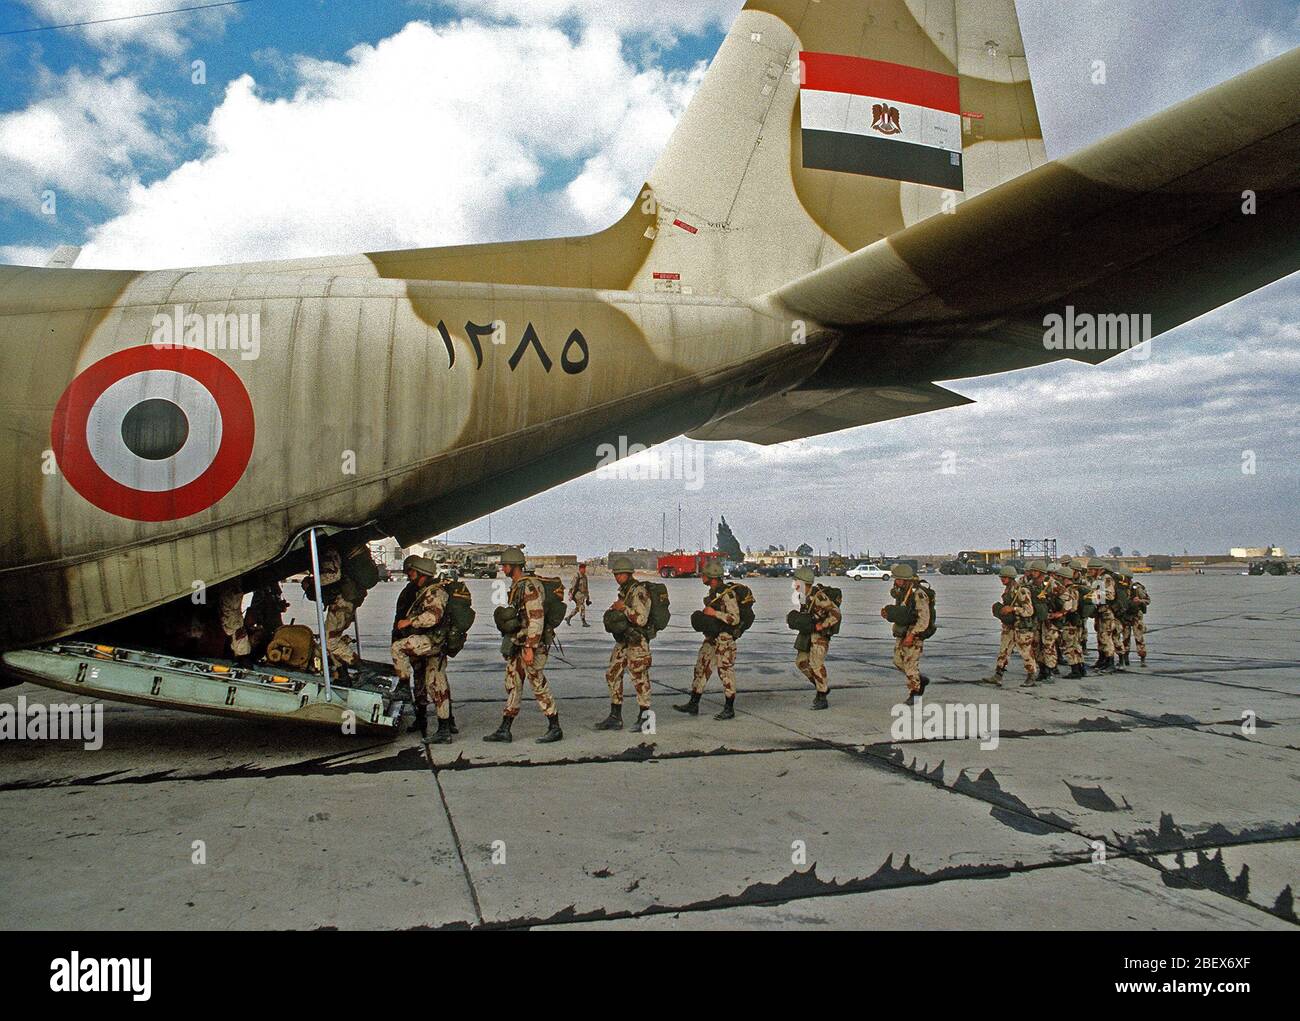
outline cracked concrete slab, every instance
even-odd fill
[[[1146,866],[1119,858],[1105,865],[1083,864],[981,879],[960,879],[933,885],[791,900],[780,903],[711,910],[664,913],[634,918],[561,925],[555,928],[735,930],[786,928],[846,930],[901,930],[925,932],[959,929],[984,930],[1098,930],[1119,931],[1288,930],[1289,924],[1205,891],[1176,892],[1164,886]]]
[[[903,694],[879,608],[885,587],[844,582],[847,628],[831,647],[832,710],[810,712],[811,688],[792,668],[791,634],[781,625],[789,583],[755,578],[761,617],[740,648],[738,719],[711,720],[722,698],[715,678],[698,719],[672,712],[689,683],[698,641],[684,624],[703,587],[694,581],[671,582],[675,624],[655,645],[656,734],[594,733],[587,728],[607,711],[608,636],[599,628],[565,628],[548,670],[568,739],[558,745],[536,746],[545,724],[527,700],[511,746],[483,744],[503,707],[502,664],[487,616],[450,672],[461,735],[428,754],[410,734],[387,742],[114,705],[106,706],[105,748],[95,753],[69,743],[0,741],[0,914],[14,927],[436,927],[480,924],[508,925],[613,923],[643,926],[1238,928],[1293,926],[1285,909],[1300,859],[1297,747],[1300,733],[1300,579],[1152,576],[1151,664],[1145,671],[1003,690],[973,684],[991,669],[998,634],[989,613],[995,579],[935,577],[943,629],[925,650],[931,702],[999,704],[1001,736],[995,751],[968,740],[895,742],[890,712]],[[374,656],[386,645],[396,584],[374,591],[361,610],[362,645]],[[0,700],[70,701],[71,697],[27,686],[0,691]],[[1132,849],[1093,866],[1091,840],[1099,835]],[[206,839],[210,865],[189,865],[192,839]],[[1249,739],[1239,734],[1242,708],[1255,710],[1260,725]],[[594,579],[597,608],[612,598],[612,582]],[[489,606],[490,582],[473,581],[477,604]],[[495,840],[504,841],[505,864],[491,863]],[[807,841],[807,861],[795,861],[793,841]]]
[[[184,781],[165,784],[13,791],[0,795],[6,822],[0,833],[0,903],[6,928],[127,929],[245,929],[338,927],[350,929],[472,923],[475,915],[454,840],[431,778],[426,772],[407,775]],[[206,863],[195,863],[198,840]]]

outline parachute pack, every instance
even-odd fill
[[[535,580],[542,585],[544,595],[545,629],[552,632],[563,623],[566,616],[567,608],[564,581],[560,578],[554,578],[535,576]]]
[[[462,581],[457,580],[444,583],[448,598],[444,617],[447,627],[447,636],[444,647],[447,656],[454,657],[464,648],[468,633],[472,627],[476,618],[476,612],[472,606],[472,593]]]
[[[753,624],[755,619],[755,613],[754,609],[755,601],[753,593],[749,586],[734,583],[729,586],[736,596],[740,613],[740,622],[735,631],[735,637],[739,638],[745,634]]]
[[[810,603],[813,596],[819,591],[825,594],[837,608],[842,606],[843,593],[841,589],[828,586],[819,585],[814,587],[810,593]],[[842,615],[840,620],[830,627],[824,629],[819,633],[822,637],[829,638],[833,637],[839,633],[842,622]]]
[[[646,589],[650,597],[650,620],[644,629],[646,633],[647,640],[651,640],[667,627],[671,616],[670,603],[667,587],[663,583],[646,581],[641,583]]]

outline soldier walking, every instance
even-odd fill
[[[795,595],[800,607],[794,612],[808,621],[808,631],[801,630],[796,642],[797,655],[795,662],[796,667],[816,688],[812,710],[828,710],[829,679],[825,664],[831,637],[842,621],[842,611],[822,586],[816,585],[816,574],[811,567],[803,566],[794,571]]]
[[[1096,610],[1094,625],[1099,647],[1098,661],[1093,665],[1093,670],[1114,670],[1118,665],[1114,640],[1116,624],[1114,606],[1117,594],[1114,578],[1101,563],[1090,563],[1088,568],[1092,589],[1092,597]]]
[[[712,671],[716,669],[725,697],[725,706],[713,719],[721,721],[735,719],[734,706],[736,691],[734,667],[741,616],[740,604],[735,588],[724,584],[724,572],[721,564],[715,560],[705,564],[702,573],[707,590],[702,613],[703,638],[695,666],[690,697],[686,704],[672,706],[676,711],[698,716],[700,701]]]
[[[509,549],[501,555],[502,574],[512,582],[508,606],[499,609],[513,609],[519,625],[517,630],[505,636],[502,652],[506,660],[505,683],[507,701],[501,724],[496,731],[484,737],[486,742],[512,742],[512,722],[519,715],[524,681],[529,684],[539,707],[548,721],[548,730],[536,743],[554,743],[563,739],[557,708],[544,673],[550,646],[554,640],[554,631],[547,627],[545,608],[545,593],[540,580],[525,571],[525,559],[522,549]]]
[[[1000,622],[1000,643],[994,672],[984,682],[1000,687],[1011,653],[1015,646],[1013,619],[1011,615],[1003,612],[1011,607],[1013,598],[1013,590],[1017,577],[1017,573],[1014,567],[1008,565],[1001,568],[999,575],[1003,587],[1001,597],[992,606],[993,616]]]
[[[882,608],[880,616],[892,624],[892,632],[895,638],[894,665],[905,677],[909,694],[905,704],[912,705],[916,698],[923,695],[930,682],[920,671],[920,663],[927,634],[931,632],[933,602],[928,587],[919,581],[912,567],[906,564],[895,564],[891,570],[894,581],[892,592],[895,601],[893,605]]]
[[[638,707],[638,720],[628,729],[639,732],[650,717],[651,699],[651,683],[649,674],[652,659],[647,630],[650,626],[652,606],[649,590],[635,578],[635,567],[628,557],[616,557],[609,565],[619,586],[618,596],[607,614],[607,626],[615,640],[606,675],[611,702],[609,715],[595,726],[595,730],[617,730],[622,728],[622,710],[625,672],[630,678],[635,690]]]
[[[414,594],[404,613],[401,609],[394,625],[395,639],[391,647],[392,659],[400,681],[410,683],[416,706],[415,726],[430,744],[446,744],[452,742],[451,697],[447,676],[446,631],[441,627],[449,599],[446,589],[439,581],[437,564],[425,558],[411,557],[406,563],[409,587],[414,587]],[[438,720],[438,731],[430,738],[427,729],[427,707],[432,701]]]
[[[1058,603],[1062,615],[1059,628],[1060,654],[1070,669],[1068,676],[1072,678],[1081,678],[1086,675],[1080,635],[1082,631],[1083,619],[1080,614],[1080,592],[1075,582],[1074,573],[1070,567],[1062,565],[1056,571]]]
[[[1132,571],[1127,569],[1121,572],[1129,584],[1129,609],[1122,622],[1122,649],[1121,658],[1123,666],[1129,666],[1131,645],[1135,642],[1142,666],[1146,666],[1147,650],[1145,639],[1146,631],[1144,617],[1150,602],[1149,594],[1143,585],[1134,579]]]
[[[1039,672],[1037,649],[1037,635],[1038,631],[1034,601],[1031,590],[1031,582],[1025,579],[1017,579],[1009,589],[1009,602],[1004,603],[1002,617],[1011,621],[1014,644],[1024,663],[1026,678],[1021,684],[1025,687],[1036,685]]]
[[[573,610],[566,616],[566,623],[570,623],[575,615],[580,615],[583,627],[590,627],[586,616],[587,608],[590,602],[589,583],[587,572],[587,565],[584,563],[579,565],[577,575],[569,591],[569,596],[574,604]]]

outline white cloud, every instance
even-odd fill
[[[30,209],[39,208],[41,191],[52,188],[58,198],[75,197],[115,205],[136,178],[136,161],[162,156],[166,144],[148,125],[159,112],[158,104],[131,79],[88,76],[74,69],[61,78],[48,78],[41,90],[45,94],[21,110],[0,114],[0,198]]]
[[[173,56],[185,51],[187,35],[197,33],[205,34],[220,29],[228,18],[237,16],[238,7],[226,7],[147,17],[138,17],[160,11],[174,11],[177,7],[196,6],[203,0],[179,3],[174,0],[23,0],[44,25],[83,25],[77,29],[90,44],[112,51],[128,44],[136,44],[165,55]]]
[[[594,26],[575,41],[559,29],[461,22],[436,27],[418,21],[374,45],[357,46],[342,63],[301,58],[296,64],[300,87],[290,99],[263,99],[250,74],[233,81],[206,126],[206,152],[156,183],[131,186],[124,213],[93,230],[79,265],[150,268],[430,245],[598,229],[627,210],[699,80],[699,73],[637,70],[623,58],[618,35]],[[582,171],[560,197],[535,191],[549,164],[575,161]]]
[[[660,33],[673,38],[679,33],[698,33],[711,27],[727,29],[743,5],[741,0],[571,0],[475,0],[445,0],[447,5],[466,14],[482,16],[500,21],[537,24],[558,24],[567,22],[596,23],[621,33],[636,32]]]

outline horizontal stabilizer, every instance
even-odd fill
[[[930,383],[909,386],[828,390],[793,390],[758,402],[689,434],[691,439],[709,441],[740,440],[757,444],[768,445],[835,432],[850,428],[973,403],[970,399]]]

